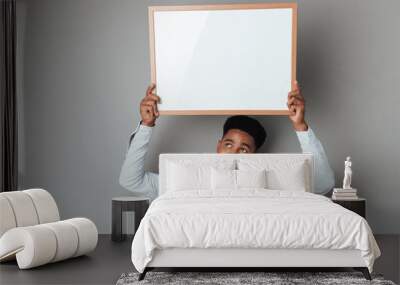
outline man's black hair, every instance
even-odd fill
[[[266,137],[266,132],[263,126],[255,119],[245,115],[236,115],[228,118],[224,124],[223,129],[223,136],[231,129],[239,129],[247,133],[252,136],[255,142],[256,148],[257,149],[261,147],[265,141]]]

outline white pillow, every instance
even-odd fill
[[[310,184],[307,173],[308,170],[306,162],[305,160],[297,161],[286,160],[278,161],[274,161],[272,164],[265,161],[256,160],[258,161],[242,160],[238,160],[238,168],[241,170],[256,170],[267,169],[267,186],[266,188],[274,190],[306,191],[310,188]]]
[[[232,190],[236,189],[236,170],[226,169],[221,169],[211,168],[211,189],[215,190],[220,189],[227,189]]]
[[[304,160],[303,162],[294,164],[290,167],[285,169],[274,169],[269,172],[270,176],[269,176],[271,183],[271,189],[286,190],[297,191],[301,191],[305,192],[307,188],[306,172],[305,165],[306,167]]]
[[[209,161],[197,162],[195,163],[191,161],[183,160],[182,161],[178,160],[179,161],[168,161],[166,166],[167,170],[166,185],[167,191],[181,191],[197,189],[211,189],[211,168],[224,169],[235,169],[235,161]]]
[[[266,169],[258,170],[239,170],[219,169],[211,168],[211,189],[214,190],[222,189],[237,190],[241,188],[266,188],[267,183],[266,182]]]
[[[259,170],[236,170],[237,180],[237,187],[240,188],[267,188],[267,173],[266,169],[263,169]]]

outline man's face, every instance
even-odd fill
[[[230,129],[225,135],[222,139],[218,140],[217,149],[217,153],[254,153],[256,150],[256,146],[253,137],[247,133],[241,130],[237,129]]]

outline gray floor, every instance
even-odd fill
[[[112,242],[109,235],[100,235],[98,245],[95,251],[89,255],[76,258],[28,270],[19,270],[15,262],[4,263],[0,265],[0,285],[13,284],[115,284],[122,272],[135,271],[130,260],[130,250],[131,240],[119,243]],[[382,252],[382,256],[375,262],[375,272],[384,274],[385,278],[393,281],[399,284],[400,265],[399,261],[400,257],[400,237],[392,235],[377,235],[376,238]]]

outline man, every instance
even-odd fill
[[[119,181],[121,186],[133,192],[143,194],[153,200],[158,196],[158,174],[144,170],[144,161],[156,120],[160,116],[156,105],[160,101],[160,97],[153,93],[155,86],[154,84],[147,88],[146,96],[141,101],[140,108],[141,120],[130,139],[129,146],[121,171]],[[288,98],[287,105],[290,112],[289,118],[297,135],[303,152],[309,152],[313,153],[315,161],[315,193],[324,194],[330,191],[334,186],[334,174],[329,164],[324,150],[320,142],[306,122],[304,117],[305,111],[305,102],[296,81],[296,88],[288,93]],[[266,136],[265,130],[257,120],[247,116],[233,116],[228,118],[224,125],[222,138],[217,142],[217,153],[254,153],[261,147],[265,140]]]

